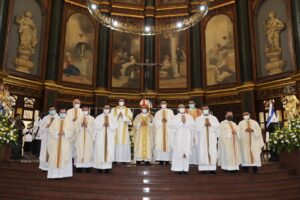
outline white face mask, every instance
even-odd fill
[[[203,114],[206,115],[210,114],[209,113],[209,111],[210,110],[207,109],[203,110]]]
[[[55,115],[56,113],[56,111],[54,110],[50,110],[49,113],[51,116]]]
[[[142,109],[142,113],[146,114],[148,111],[147,109]]]
[[[249,115],[245,115],[244,117],[243,115],[244,120],[249,120],[250,118],[250,116]]]
[[[66,117],[66,113],[60,113],[60,115],[59,115],[61,119],[65,119]]]
[[[192,109],[194,109],[195,108],[195,104],[189,104],[189,108]]]
[[[109,114],[110,110],[108,109],[104,109],[104,114]]]
[[[89,111],[83,111],[83,115],[86,116],[89,114]]]
[[[161,108],[164,109],[168,108],[167,107],[167,105],[165,104],[161,104]]]
[[[120,107],[124,106],[124,102],[119,102],[119,106],[122,106]]]
[[[80,104],[74,104],[74,108],[78,109],[79,107],[80,109]]]
[[[179,108],[179,112],[182,114],[185,113],[185,108]]]

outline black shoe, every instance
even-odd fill
[[[164,163],[165,162],[161,161],[160,160],[159,165],[164,165]]]
[[[108,174],[112,171],[109,169],[105,169],[104,172],[106,174]]]
[[[113,164],[117,164],[117,162],[113,162]]]
[[[209,174],[216,174],[216,171],[210,171]]]
[[[170,162],[169,161],[165,161],[164,164],[166,165],[170,165]]]
[[[85,173],[91,173],[91,168],[86,168],[85,171]]]
[[[104,171],[100,169],[96,170],[98,171],[98,174],[102,174],[103,172]]]
[[[146,164],[144,165],[150,165],[152,164],[148,161],[144,163]]]
[[[208,174],[208,172],[207,171],[203,171],[200,173],[204,174]]]
[[[252,167],[252,169],[255,174],[258,173],[258,167]]]
[[[136,165],[141,165],[141,161],[136,161]]]
[[[76,168],[76,172],[78,173],[82,173],[83,171],[83,169],[81,168]]]
[[[249,167],[242,167],[242,171],[244,172],[248,172],[249,171]]]

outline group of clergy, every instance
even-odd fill
[[[73,163],[79,173],[84,170],[88,172],[93,168],[98,169],[99,173],[109,173],[112,168],[113,163],[129,163],[134,162],[138,165],[142,163],[149,165],[156,162],[160,164],[171,164],[171,170],[183,174],[188,173],[190,164],[198,165],[198,170],[204,173],[216,173],[217,165],[229,172],[236,172],[241,165],[245,171],[252,167],[255,173],[261,165],[260,153],[264,144],[260,127],[258,123],[251,119],[248,112],[243,113],[243,119],[238,125],[233,122],[233,113],[229,111],[225,116],[225,120],[220,123],[216,117],[211,114],[208,106],[202,106],[201,110],[196,108],[194,101],[190,101],[188,110],[181,103],[178,107],[178,114],[174,115],[173,111],[167,108],[167,101],[160,101],[161,109],[152,115],[148,104],[141,104],[141,112],[133,119],[133,114],[130,108],[126,107],[124,99],[120,99],[117,106],[111,109],[108,105],[104,106],[103,113],[95,118],[90,115],[88,107],[80,107],[80,100],[76,98],[73,102],[73,109],[60,109],[58,115],[55,108],[51,107],[47,116],[43,118],[40,124],[42,139],[40,155],[40,169],[48,172],[48,179],[69,177],[73,176]],[[131,157],[131,134],[134,142],[133,162]],[[132,125],[132,132],[128,131]]]

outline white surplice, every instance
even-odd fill
[[[72,120],[67,118],[63,120],[59,118],[55,118],[53,122],[49,129],[49,143],[48,147],[49,157],[49,165],[47,178],[49,179],[58,178],[71,177],[73,176],[72,159],[72,155],[71,142],[73,137],[74,131]],[[64,136],[59,136],[62,120],[63,122],[63,129]],[[61,141],[61,145],[59,145],[59,141]]]
[[[198,145],[196,144],[197,138],[197,134],[196,130],[194,130],[193,135],[192,143],[193,143],[191,156],[190,157],[190,164],[194,165],[198,165],[198,159],[199,155],[198,154],[199,150],[198,149]],[[193,109],[189,109],[188,108],[187,113],[192,116],[195,121],[197,117],[201,116],[202,112],[200,109],[195,108]]]
[[[118,127],[118,123],[115,118],[115,117],[110,114],[100,114],[95,120],[94,140],[95,140],[94,156],[94,160],[93,167],[97,169],[111,169],[112,167],[112,162],[114,161],[115,141],[116,130]],[[105,120],[105,116],[107,116],[109,125],[106,129],[104,125]]]
[[[240,161],[239,148],[239,142],[237,132],[238,134],[238,128],[236,124],[232,121],[225,120],[221,122],[220,128],[220,132],[218,146],[219,156],[218,163],[224,171],[225,170],[229,170],[227,171],[235,170],[239,170]],[[233,134],[233,129],[235,132],[235,134]]]
[[[184,114],[178,113],[170,123],[170,128],[172,129],[173,139],[171,146],[172,150],[173,150],[172,155],[172,163],[171,170],[174,171],[179,171],[179,172],[183,171],[188,172],[189,170],[189,159],[191,154],[192,142],[192,138],[193,132],[195,128],[195,123],[193,117],[188,114]],[[186,119],[185,123],[182,122],[182,116],[184,115]]]
[[[118,123],[118,127],[116,131],[115,142],[115,159],[113,159],[117,162],[131,162],[131,150],[130,135],[129,131],[128,126],[132,124],[133,113],[130,109],[124,106],[124,107],[117,106],[111,110],[111,115],[114,116]],[[119,114],[122,112],[123,117],[119,117]]]
[[[75,138],[79,128],[80,128],[80,124],[79,122],[83,114],[81,108],[72,108],[68,110],[67,111],[67,118],[69,118],[74,127],[73,132],[74,130],[73,137],[71,143],[72,153],[72,157],[75,158],[76,156],[76,147],[75,142],[76,138]]]
[[[79,127],[76,131],[75,143],[76,155],[74,161],[74,165],[78,168],[89,168],[93,166],[93,160],[94,140],[94,119],[92,116],[88,115],[89,116],[82,116],[78,121],[80,124],[76,126]],[[82,126],[85,119],[87,127]]]
[[[172,136],[170,127],[169,126],[170,122],[172,121],[174,117],[174,112],[170,109],[162,109],[158,111],[157,111],[155,115],[153,120],[155,129],[154,136],[155,134],[155,141],[154,139],[155,145],[154,143],[155,149],[155,160],[158,161],[170,161],[171,159],[171,151],[170,144],[172,140]],[[165,116],[166,121],[165,123],[162,121]]]
[[[49,140],[49,128],[55,118],[58,118],[58,116],[56,113],[54,116],[48,115],[43,118],[40,123],[40,128],[39,132],[41,133],[41,145],[39,159],[39,169],[46,171],[48,170],[48,164],[49,154],[48,150]]]
[[[261,155],[262,148],[264,145],[261,128],[257,122],[251,119],[247,120],[243,120],[239,123],[238,128],[238,133],[240,141],[241,166],[245,167],[254,166],[260,167],[261,165],[261,159],[260,155]],[[246,130],[249,126],[255,132],[248,133],[250,132],[246,132]]]
[[[220,124],[218,120],[215,116],[211,115],[206,116],[202,115],[196,119],[196,128],[198,136],[198,141],[197,141],[199,152],[199,157],[198,162],[199,160],[198,169],[200,171],[216,171],[218,153],[217,150],[217,139],[219,135],[219,130]],[[206,119],[208,119],[211,125],[208,129],[205,125]]]

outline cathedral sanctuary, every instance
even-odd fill
[[[295,200],[300,198],[300,0],[0,0],[0,200],[39,200],[43,199],[82,200],[161,200],[209,200],[234,199]]]

